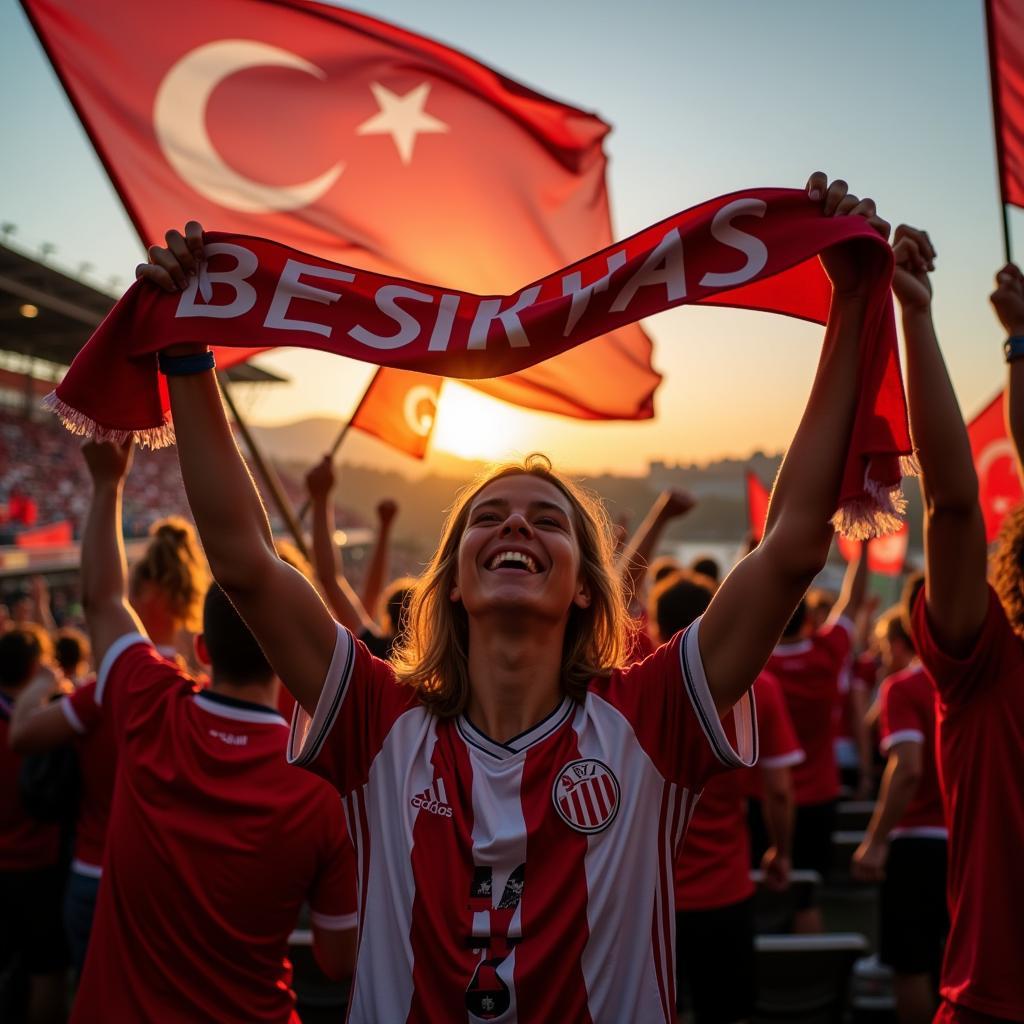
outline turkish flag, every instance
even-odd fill
[[[17,535],[15,539],[16,546],[35,548],[64,547],[73,545],[73,527],[70,521],[66,520],[28,530]]]
[[[987,0],[988,41],[993,105],[1002,200],[1024,208],[1024,4],[1019,0]]]
[[[903,572],[906,561],[909,537],[909,526],[904,522],[900,530],[891,534],[873,539],[870,543],[868,565],[869,571],[880,575],[893,577],[898,576]],[[859,552],[862,542],[851,540],[843,535],[836,535],[840,552],[846,561],[850,562]]]
[[[481,294],[504,294],[605,247],[612,241],[602,141],[610,128],[595,116],[542,96],[452,49],[367,16],[306,0],[186,0],[167,6],[127,0],[23,0],[23,5],[143,240],[163,244],[163,232],[193,218],[214,229],[266,237],[347,265]],[[471,386],[519,405],[581,418],[649,418],[660,377],[651,367],[651,342],[635,323],[510,377],[472,382]],[[224,353],[219,365],[238,361],[238,352]]]
[[[1004,393],[1000,392],[967,426],[969,440],[979,483],[979,498],[985,523],[987,541],[992,542],[998,534],[1004,517],[1024,497],[1014,447],[1006,431],[1004,413]]]
[[[351,419],[351,425],[418,459],[424,458],[435,421],[443,378],[434,375],[381,367],[374,376]]]
[[[765,524],[769,506],[770,493],[754,471],[746,470],[745,483],[748,513],[748,526],[753,539],[756,543],[760,543],[763,537]]]

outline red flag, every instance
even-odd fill
[[[1006,202],[1024,208],[1024,5],[1018,0],[987,0],[987,19],[993,107],[1002,200]]]
[[[66,520],[24,531],[15,537],[15,542],[18,547],[42,548],[47,547],[65,547],[73,544],[73,527],[70,521]]]
[[[22,0],[38,34],[143,240],[163,244],[163,231],[195,217],[210,229],[268,237],[346,265],[482,294],[503,294],[607,246],[612,241],[602,141],[609,127],[597,117],[542,96],[441,44],[360,14],[307,0],[187,0],[159,7],[130,0]],[[630,323],[587,347],[499,380],[479,380],[474,387],[519,405],[581,418],[648,418],[660,376],[651,367],[651,343],[639,326]],[[234,352],[222,355],[221,367],[240,358]]]
[[[905,565],[908,547],[909,535],[908,525],[904,522],[900,530],[894,533],[872,540],[869,550],[868,568],[870,572],[886,576],[899,576],[903,571]],[[861,546],[860,542],[851,540],[839,534],[837,539],[840,552],[847,563],[855,557]]]
[[[424,459],[435,421],[443,378],[433,375],[381,367],[374,376],[351,419],[351,425],[418,459]]]
[[[968,435],[979,483],[979,498],[985,522],[987,539],[990,543],[997,535],[1006,514],[1024,497],[1013,445],[1006,432],[1004,413],[1004,393],[1000,392],[968,425]]]
[[[753,470],[746,470],[746,493],[748,513],[748,527],[755,542],[760,543],[763,537],[765,524],[769,505],[770,493]]]

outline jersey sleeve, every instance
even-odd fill
[[[91,680],[70,694],[61,698],[60,704],[61,710],[72,729],[80,736],[88,735],[102,722],[102,711],[96,700],[96,680]]]
[[[393,724],[401,714],[415,704],[415,691],[398,683],[389,664],[372,656],[365,645],[338,623],[335,649],[313,717],[297,703],[292,718],[288,749],[288,761],[309,769],[327,780],[345,795],[366,782],[371,764]]]
[[[325,930],[340,931],[355,928],[358,921],[357,908],[355,852],[346,829],[341,804],[333,790],[328,790],[329,798],[325,803],[324,813],[327,823],[323,857],[309,894],[312,924]]]
[[[880,695],[880,751],[886,755],[894,745],[905,742],[925,743],[928,724],[923,719],[920,711],[907,687],[899,677],[891,676],[883,683]]]
[[[985,621],[972,649],[961,658],[950,656],[941,649],[934,635],[927,613],[927,605],[923,587],[915,601],[913,612],[913,632],[919,658],[938,689],[943,705],[950,707],[967,702],[995,684],[1001,675],[1001,665],[1008,647],[1019,642],[1011,627],[996,593],[989,586],[989,604]]]
[[[756,702],[756,717],[760,748],[758,764],[763,768],[779,768],[788,767],[804,762],[806,756],[797,738],[779,683],[773,676],[763,673],[755,682],[754,691]]]
[[[591,692],[614,706],[629,722],[640,744],[665,779],[686,784],[693,789],[700,788],[709,776],[727,768],[748,767],[757,761],[757,727],[754,714],[754,699],[748,690],[723,720],[718,714],[706,677],[699,649],[699,619],[642,662],[591,683]]]
[[[119,743],[125,732],[124,727],[133,705],[143,709],[152,709],[167,695],[171,684],[178,683],[191,687],[194,681],[158,652],[148,637],[140,633],[134,632],[123,635],[108,648],[97,673],[94,697],[95,705],[102,709],[102,714],[113,722]]]

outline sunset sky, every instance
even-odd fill
[[[740,188],[801,184],[817,168],[847,179],[858,193],[872,196],[887,219],[927,227],[938,250],[936,317],[963,410],[970,416],[999,388],[1002,379],[1001,332],[986,303],[992,277],[1002,258],[981,0],[939,5],[929,0],[867,0],[857,5],[748,0],[609,3],[605,0],[520,0],[516,4],[485,5],[467,0],[388,0],[359,9],[447,42],[538,90],[599,114],[614,127],[606,145],[615,235],[621,237],[706,198]],[[520,411],[458,386],[449,386],[441,404],[435,444],[462,456],[492,458],[541,448],[572,470],[642,472],[648,460],[693,461],[784,448],[800,414],[820,344],[821,328],[769,315],[684,307],[647,322],[664,377],[654,421],[638,424],[592,424]],[[87,262],[96,284],[118,276],[126,288],[142,248],[17,3],[0,4],[0,139],[0,220],[18,225],[13,240],[29,250],[45,241],[57,245],[56,260],[73,269]],[[260,360],[293,380],[288,387],[267,388],[247,403],[252,420],[269,424],[315,415],[347,416],[371,373],[370,366],[326,356],[286,350]],[[1024,216],[1014,212],[1013,224],[1024,249]]]

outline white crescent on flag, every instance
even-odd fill
[[[333,185],[345,167],[340,161],[318,177],[300,184],[277,187],[253,181],[229,167],[217,152],[206,129],[206,108],[211,93],[224,79],[246,68],[265,66],[288,67],[320,79],[326,79],[325,71],[290,51],[252,40],[226,39],[206,44],[191,50],[173,65],[161,82],[154,102],[153,121],[157,139],[165,157],[181,178],[204,197],[229,209],[256,214],[296,210],[314,203]]]

